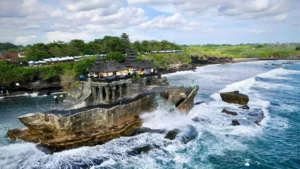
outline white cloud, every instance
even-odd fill
[[[95,9],[103,8],[108,8],[112,6],[117,6],[119,9],[122,5],[122,0],[109,0],[111,1],[103,0],[89,0],[88,2],[85,0],[67,0],[63,2],[66,3],[66,9],[72,11],[85,11]]]
[[[275,18],[276,21],[283,21],[287,19],[288,18],[288,14],[287,13],[283,13],[283,14],[276,15]]]
[[[141,29],[162,29],[173,28],[187,30],[193,30],[196,25],[196,23],[189,23],[181,14],[177,13],[176,14],[166,17],[168,16],[161,16],[157,17],[152,20],[142,23],[140,26]]]
[[[207,1],[201,0],[127,0],[129,5],[133,6],[136,5],[148,5],[152,6],[156,9],[158,9],[164,13],[162,6],[167,6],[172,9],[172,6],[178,10],[176,12],[198,15],[207,15],[208,13],[212,16],[215,15],[231,17],[235,17],[241,19],[251,19],[258,18],[273,17],[285,13],[290,10],[293,6],[293,4],[298,3],[297,0],[245,0],[241,1],[233,0],[211,0]],[[161,9],[156,7],[160,5]]]
[[[34,35],[31,35],[27,36],[23,36],[17,37],[14,39],[14,43],[24,45],[31,43],[36,39],[36,36]]]
[[[94,38],[91,35],[85,32],[74,33],[68,32],[54,31],[52,32],[48,32],[46,35],[47,41],[50,42],[57,41],[61,41],[68,42],[74,39],[81,39],[87,41],[91,40]]]
[[[249,33],[257,34],[261,34],[271,32],[267,30],[257,29],[253,29],[249,31],[251,32]]]

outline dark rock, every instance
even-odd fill
[[[243,105],[245,106],[239,107],[240,109],[249,110],[251,108],[247,105]]]
[[[137,128],[134,134],[135,135],[141,134],[144,133],[156,133],[161,134],[166,132],[166,130],[154,129],[143,127],[141,128]]]
[[[159,146],[155,145],[146,145],[144,146],[138,147],[133,149],[133,150],[127,152],[127,154],[132,155],[130,156],[135,156],[139,155],[143,153],[146,153],[150,151],[155,148],[159,148]]]
[[[229,115],[237,116],[238,114],[235,112],[229,111],[225,109],[223,109],[222,113],[225,113]]]
[[[196,117],[192,119],[192,121],[197,122],[202,122],[211,123],[211,121],[203,118],[197,117]]]
[[[47,146],[41,144],[37,144],[36,147],[38,149],[47,155],[52,155],[54,152],[47,148]]]
[[[247,95],[241,94],[240,95],[239,91],[236,91],[232,92],[220,93],[221,97],[224,102],[230,103],[243,105],[247,105],[249,101],[249,97]]]
[[[175,129],[170,131],[169,131],[164,138],[166,139],[173,140],[175,139],[177,135],[181,132],[179,129]]]
[[[206,102],[202,101],[201,102],[197,102],[193,105],[199,105],[204,103]]]
[[[198,134],[198,133],[195,127],[190,125],[187,126],[187,127],[183,129],[183,132],[182,132],[177,136],[179,140],[185,144],[186,144],[191,141],[197,138]]]
[[[240,124],[238,120],[232,120],[232,124],[231,125],[235,126],[239,126]]]
[[[202,120],[198,117],[196,117],[192,119],[194,122],[200,122]]]
[[[260,123],[264,118],[265,117],[263,112],[260,110],[256,110],[256,112],[252,112],[248,113],[248,120],[250,120],[250,121],[259,125]]]

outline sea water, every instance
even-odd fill
[[[269,169],[300,168],[300,85],[300,63],[282,64],[287,61],[264,61],[233,64],[215,65],[198,68],[194,71],[187,71],[166,75],[172,85],[183,86],[199,85],[200,89],[195,101],[204,101],[205,103],[195,106],[188,115],[176,112],[172,106],[161,103],[159,107],[153,112],[142,115],[143,126],[155,129],[162,129],[171,130],[176,128],[182,130],[182,135],[196,135],[195,139],[185,144],[180,139],[168,140],[164,138],[165,134],[146,133],[132,137],[123,137],[109,142],[105,144],[92,147],[83,147],[47,155],[36,148],[36,144],[19,141],[11,142],[6,136],[6,131],[11,128],[24,127],[16,118],[21,115],[32,112],[42,112],[54,106],[53,95],[40,97],[35,94],[10,98],[0,98],[0,169],[15,169],[22,168],[26,169],[91,168],[95,169],[106,168],[147,168],[151,169],[158,168],[201,168],[205,169],[214,168],[256,168]],[[247,117],[242,109],[238,109],[238,105],[223,103],[218,93],[236,90],[250,97],[249,106],[251,110],[264,112],[265,117],[259,126],[252,123],[247,123]],[[148,152],[134,155],[128,152],[146,145],[157,147]],[[224,108],[236,111],[240,114],[236,117],[221,113]],[[230,126],[232,119],[237,119],[246,121],[240,126]],[[196,117],[200,118],[200,122],[192,121]],[[283,65],[281,66],[271,65],[274,63]]]

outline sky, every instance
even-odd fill
[[[81,39],[87,42],[102,38],[106,35],[115,36],[120,36],[123,32],[129,34],[131,41],[142,40],[166,40],[180,44],[228,44],[251,43],[269,43],[300,42],[300,0],[0,0],[0,42],[9,42],[20,45],[24,45],[42,42],[47,43],[60,40],[61,41],[68,42],[73,39]]]

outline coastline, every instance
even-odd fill
[[[298,58],[283,58],[285,59],[277,58],[272,59],[270,58],[233,58],[232,61],[224,63],[219,63],[199,64],[181,64],[173,65],[166,69],[161,69],[161,74],[169,74],[178,72],[183,71],[189,71],[194,70],[198,67],[202,67],[210,65],[223,64],[228,64],[247,62],[266,61],[276,61],[280,60],[293,61],[299,61],[300,59]],[[57,84],[51,87],[49,83],[50,87],[49,85],[47,88],[39,88],[35,90],[34,88],[31,90],[25,90],[9,89],[9,95],[0,95],[2,99],[11,97],[26,96],[28,95],[41,96],[49,95],[55,93],[63,92],[62,88],[57,86]]]

